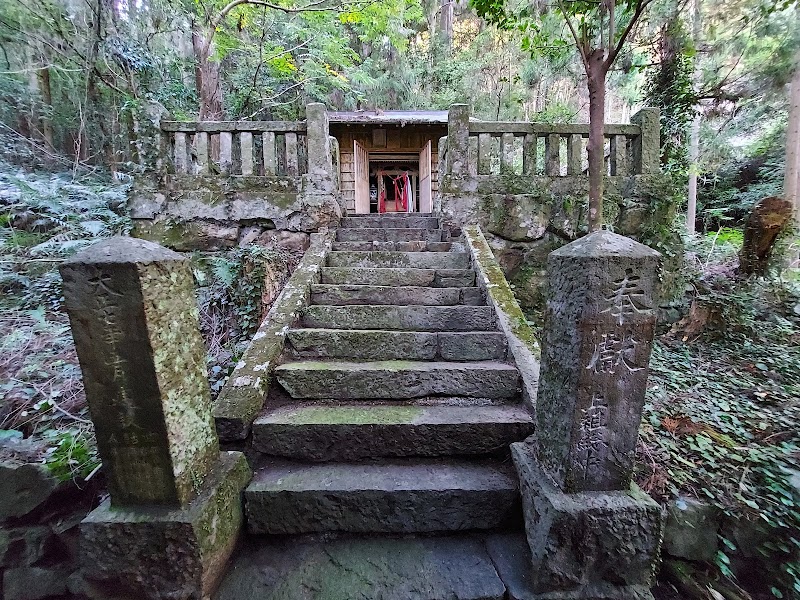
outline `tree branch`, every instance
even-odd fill
[[[558,0],[559,8],[566,22],[577,47],[586,71],[587,73],[589,72],[588,55],[583,43],[579,37],[565,9],[563,0]]]
[[[605,68],[609,69],[619,54],[627,38],[643,13],[646,7],[651,4],[654,0],[637,0],[636,8],[628,24],[623,31],[616,45],[609,55],[605,62]]]

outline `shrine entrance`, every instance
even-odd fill
[[[379,213],[432,213],[431,162],[431,144],[429,140],[419,153],[370,152],[357,141],[354,141],[355,209],[356,214]]]
[[[340,189],[349,214],[410,213],[433,213],[433,196],[438,190],[438,141],[447,135],[447,111],[354,111],[356,112],[330,112],[330,134],[338,140]]]

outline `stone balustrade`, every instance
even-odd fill
[[[211,173],[251,176],[283,176],[294,177],[308,173],[308,157],[307,126],[305,121],[233,121],[191,122],[161,121],[161,127],[163,154],[171,158],[169,170],[177,175],[207,175]]]
[[[552,124],[529,122],[492,122],[470,120],[467,105],[455,105],[450,108],[447,143],[448,158],[447,173],[458,177],[475,177],[499,175],[548,176],[569,176],[585,174],[588,168],[587,143],[589,135],[589,124]],[[604,129],[606,164],[606,174],[610,176],[626,176],[659,172],[659,114],[657,109],[645,108],[633,116],[631,124],[606,124]]]

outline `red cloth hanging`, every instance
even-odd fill
[[[407,186],[408,176],[406,172],[396,177],[392,178],[395,192],[396,212],[407,212],[408,207]]]

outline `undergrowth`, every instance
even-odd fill
[[[687,317],[654,343],[638,456],[638,483],[655,498],[664,501],[684,493],[713,503],[736,528],[747,527],[754,532],[755,550],[770,566],[766,579],[758,584],[774,597],[787,598],[800,596],[800,490],[795,482],[800,454],[800,285],[780,279],[742,281],[732,278],[740,236],[733,230],[723,231],[694,244],[693,260],[697,271],[691,296],[693,305]],[[722,573],[733,578],[731,561],[752,550],[730,535],[733,525],[722,530],[716,564]]]

